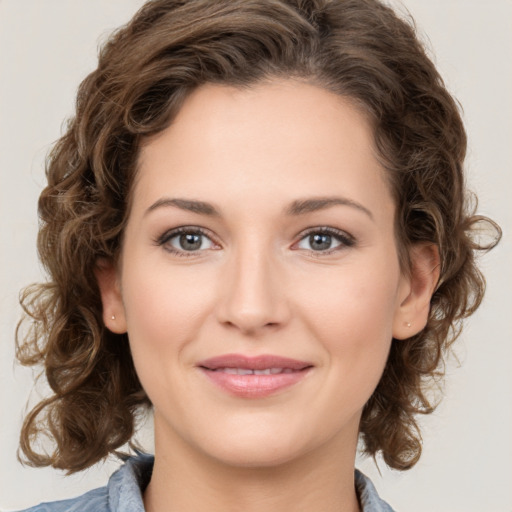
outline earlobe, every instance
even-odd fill
[[[126,320],[119,282],[118,272],[116,266],[110,261],[105,259],[101,259],[96,262],[96,266],[94,271],[100,292],[103,309],[103,320],[106,327],[111,331],[118,334],[122,334],[126,332]]]
[[[414,245],[410,252],[411,267],[409,276],[403,276],[406,283],[404,296],[402,297],[395,313],[393,328],[393,337],[397,339],[406,339],[420,332],[425,326],[428,320],[430,309],[430,302],[439,280],[440,270],[440,260],[438,247],[434,244],[423,243]]]

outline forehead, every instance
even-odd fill
[[[264,199],[268,205],[292,201],[298,197],[331,195],[341,193],[379,209],[389,209],[391,199],[383,170],[375,156],[372,127],[369,119],[347,99],[314,85],[288,80],[278,80],[243,89],[209,84],[196,89],[188,98],[168,128],[145,142],[141,149],[137,182],[134,193],[135,203],[146,206],[164,193],[218,202],[238,198],[240,206]]]

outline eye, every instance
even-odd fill
[[[178,228],[167,232],[157,240],[157,244],[162,246],[170,252],[175,254],[185,256],[189,254],[211,249],[217,248],[217,246],[207,234],[200,228],[188,227]]]
[[[308,231],[299,241],[296,245],[296,248],[318,253],[326,253],[328,254],[344,248],[353,246],[356,243],[353,237],[342,231],[332,228],[315,228]]]

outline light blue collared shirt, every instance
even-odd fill
[[[90,491],[77,498],[40,504],[23,512],[145,512],[142,495],[151,478],[154,459],[152,455],[140,454],[135,457],[129,458],[110,478],[107,486]],[[393,512],[392,508],[379,497],[375,488],[370,480],[360,472],[356,470],[355,475],[355,484],[363,512]]]

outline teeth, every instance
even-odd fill
[[[224,373],[236,375],[273,375],[283,373],[292,373],[294,370],[287,368],[286,369],[280,368],[269,368],[261,370],[256,370],[241,368],[220,368],[216,371],[220,371]]]

